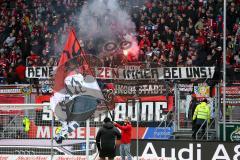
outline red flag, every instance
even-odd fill
[[[69,71],[66,67],[66,63],[71,59],[76,56],[81,55],[84,57],[84,52],[82,52],[81,47],[79,43],[73,30],[72,29],[69,35],[63,51],[60,58],[56,72],[54,82],[54,90],[55,92],[59,92],[63,87],[64,89],[64,80],[67,75],[68,75]]]
[[[66,43],[62,54],[61,55],[59,62],[58,67],[62,65],[70,59],[74,57],[75,56],[82,54],[84,53],[82,51],[81,53],[81,48],[79,43],[73,30],[71,30],[71,31],[68,38]]]
[[[58,93],[69,94],[70,92],[70,96],[78,94],[83,95],[88,95],[102,99],[104,99],[102,93],[96,80],[93,75],[90,64],[89,65],[90,58],[83,52],[79,43],[73,30],[70,33],[60,58],[58,66],[56,70],[56,73],[54,77],[54,87],[53,89],[55,93],[58,92]]]
[[[88,63],[89,59],[82,50],[78,41],[75,35],[74,31],[71,31],[68,38],[63,51],[60,58],[59,64],[56,71],[54,82],[54,96],[50,99],[51,106],[56,115],[62,120],[66,120],[72,117],[66,116],[66,111],[62,110],[61,103],[65,98],[65,103],[66,106],[71,105],[76,103],[76,108],[80,114],[82,111],[83,115],[77,117],[82,119],[86,118],[86,115],[90,115],[94,113],[94,115],[100,114],[106,111],[106,106],[102,106],[102,100],[104,103],[104,98],[100,88],[97,82],[95,77],[93,75],[90,64]],[[66,99],[66,95],[69,99]]]

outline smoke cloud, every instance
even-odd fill
[[[121,8],[117,1],[118,0],[94,0],[90,2],[83,5],[81,12],[79,16],[78,30],[77,31],[80,39],[86,42],[90,39],[94,41],[94,47],[96,47],[97,51],[100,52],[105,44],[111,41],[115,42],[119,49],[119,43],[123,40],[131,40],[132,43],[135,49],[130,51],[138,52],[138,49],[136,49],[136,40],[133,35],[135,34],[135,25],[132,21],[130,16],[125,10]],[[136,55],[136,53],[133,54]]]

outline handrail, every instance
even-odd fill
[[[171,119],[171,120],[166,127],[170,127],[169,126],[174,120],[175,119]]]
[[[204,124],[203,122],[200,128],[199,128],[196,134],[196,141],[198,139],[198,135],[202,128],[205,124],[207,121],[207,126],[208,128],[208,124],[207,120],[208,122],[207,118],[205,121],[204,119]]]
[[[156,131],[158,127],[159,129],[164,122],[165,124],[165,128],[166,126],[166,121],[168,117],[169,113],[173,112],[172,111],[168,111],[168,112],[164,118],[163,121],[161,121],[159,125],[157,125],[159,126],[155,128],[154,135],[153,137],[157,136],[156,135]]]
[[[169,113],[173,112],[172,111],[168,111],[168,112],[164,118],[163,122],[162,120],[161,123],[157,126],[160,127],[161,127],[161,126],[164,121],[165,123],[168,117]],[[165,125],[166,127],[166,124]]]
[[[170,122],[168,122],[167,126],[164,127],[164,134],[166,137],[166,130],[169,126],[174,120],[175,119],[171,119]]]
[[[201,141],[205,135],[206,133],[207,135],[207,141],[208,139],[208,134],[209,130],[213,124],[214,121],[215,123],[215,119],[213,119],[213,120],[210,124],[210,126],[209,124],[205,132],[201,138]]]

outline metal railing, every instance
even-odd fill
[[[157,131],[158,128],[162,128],[161,127],[164,122],[164,135],[167,135],[165,133],[168,126],[169,128],[169,123],[170,125],[173,120],[172,118],[171,120],[167,125],[167,121],[170,114],[172,114],[172,111],[167,111],[169,112],[165,115],[163,120],[162,120],[158,126],[158,127],[155,128],[154,132],[154,136],[152,137],[156,137]]]
[[[198,130],[196,134],[196,140],[198,140],[198,135],[199,133],[202,129],[204,125],[206,125],[206,128],[208,128],[208,120],[204,120],[204,121]],[[201,139],[203,137],[202,135]],[[205,123],[206,123],[207,124],[205,124]],[[207,134],[207,136],[208,136],[208,135]]]
[[[205,135],[206,134],[208,135],[206,137],[208,141],[209,136],[208,138],[209,129],[210,130],[212,125],[214,124],[215,120],[214,118],[213,121],[209,124],[211,125],[207,125],[208,127],[206,129],[204,134],[202,135],[201,140],[203,140],[203,138]]]
[[[171,123],[172,125],[174,121],[174,119],[171,119],[170,122],[168,122],[167,126],[164,127],[164,134],[166,137],[164,138],[168,138],[167,137],[166,134],[167,136],[166,131],[169,126],[170,128]],[[170,135],[171,138],[173,135]]]
[[[172,111],[168,111],[168,112],[164,118],[163,121],[162,120],[158,127],[161,127],[164,121],[165,125],[164,125],[166,128],[166,123],[168,119],[169,114],[173,112]]]

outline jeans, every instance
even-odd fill
[[[122,159],[123,160],[125,160],[125,156],[127,156],[127,160],[132,160],[132,157],[130,151],[130,144],[121,144],[120,147],[120,155]]]

